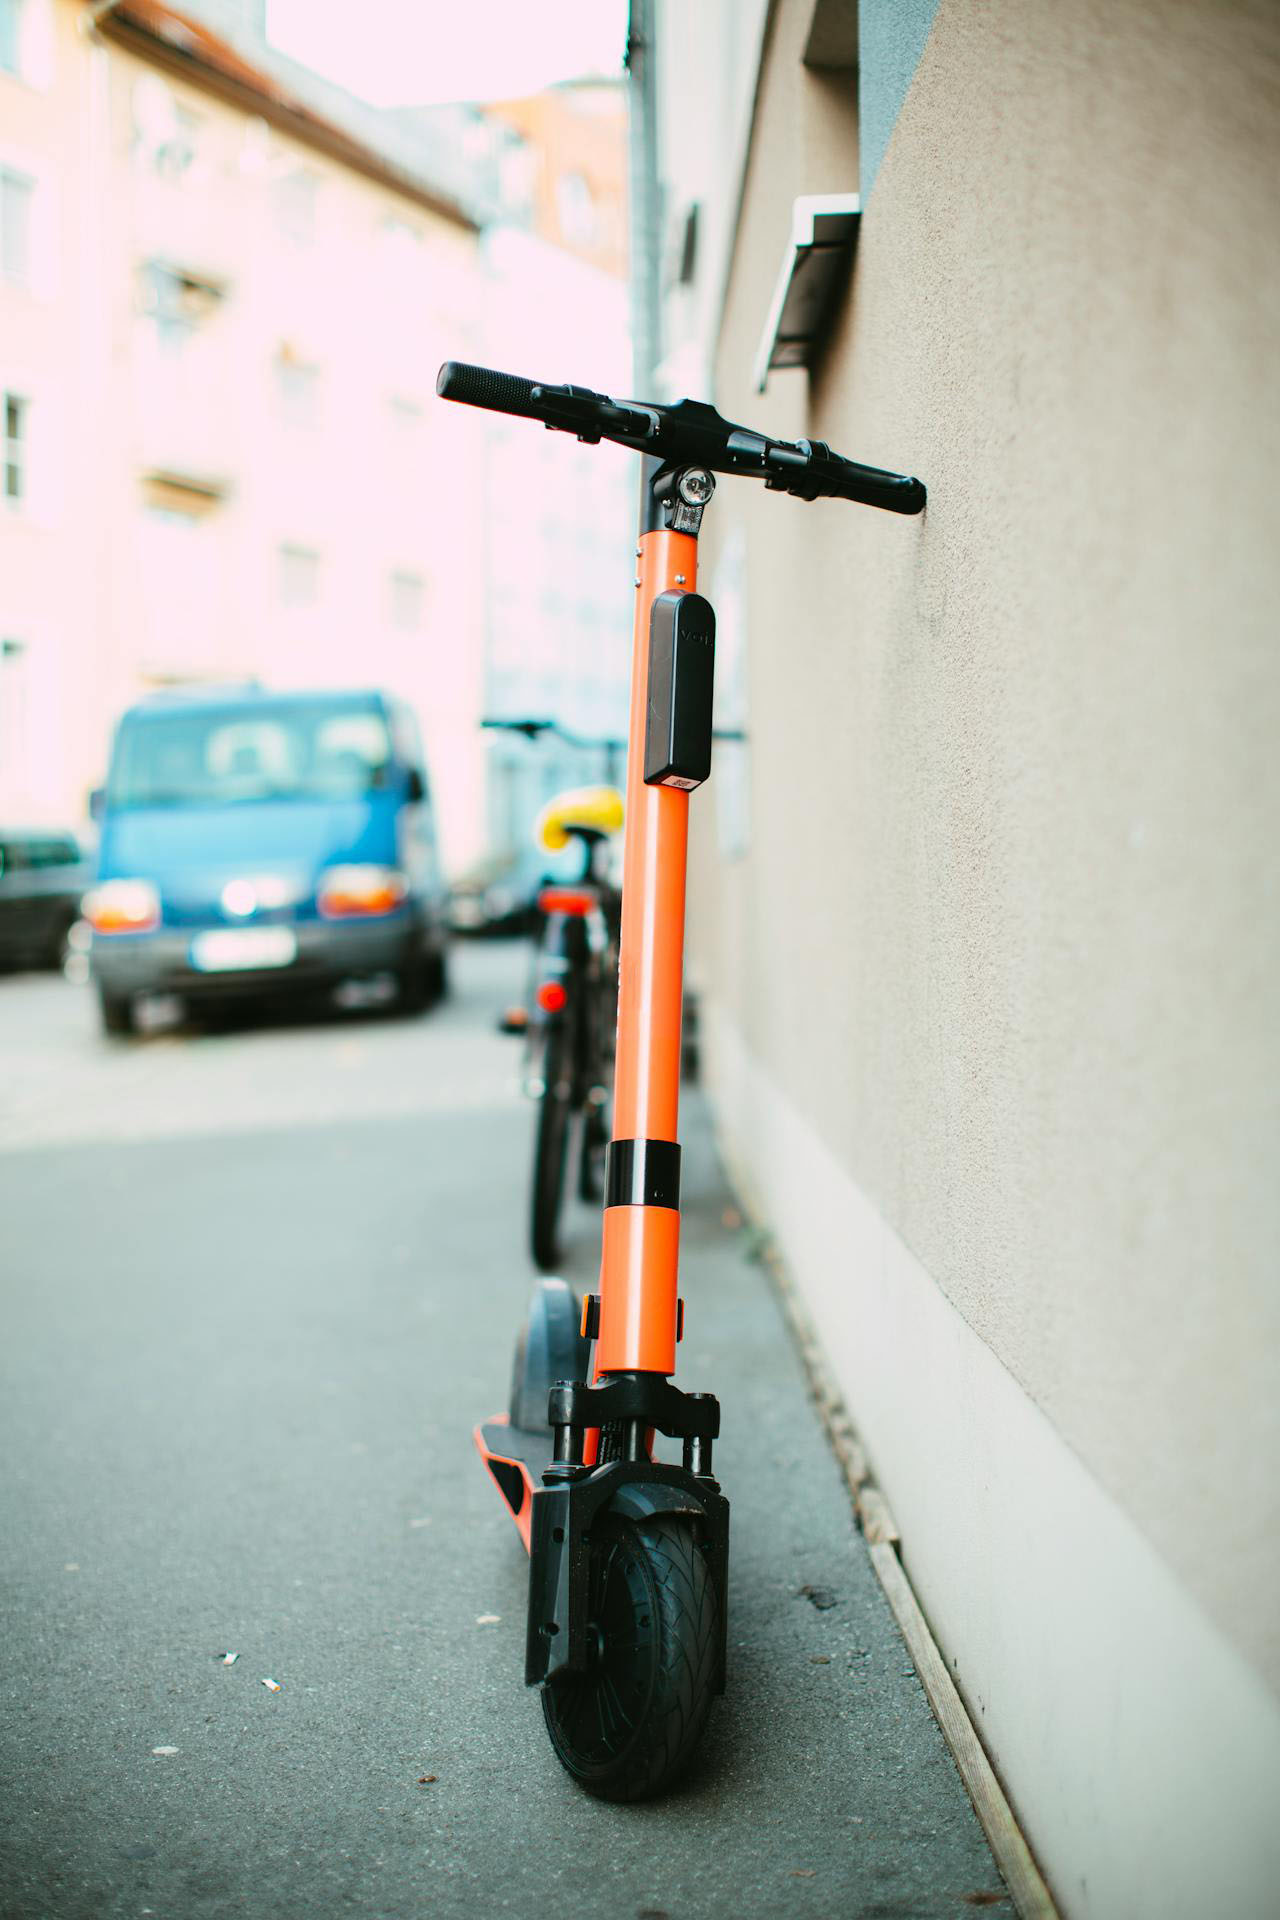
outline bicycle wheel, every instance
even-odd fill
[[[128,1034],[134,1032],[136,1023],[132,996],[110,992],[100,987],[98,996],[102,1028],[105,1033],[112,1035]]]
[[[547,1034],[543,1063],[544,1088],[539,1100],[534,1159],[531,1216],[531,1244],[534,1263],[542,1272],[554,1269],[559,1261],[559,1220],[562,1204],[570,1118],[570,1088],[568,1084],[568,1050],[566,1029],[556,1025]]]
[[[663,1516],[641,1525],[617,1519],[603,1521],[591,1536],[589,1624],[593,1658],[588,1672],[551,1681],[542,1690],[544,1716],[553,1747],[569,1774],[595,1797],[622,1802],[654,1797],[675,1783],[686,1768],[703,1733],[715,1683],[719,1626],[719,1602],[693,1526],[685,1517]]]
[[[581,1132],[579,1159],[578,1194],[582,1202],[599,1204],[604,1194],[605,1157],[609,1141],[609,1129],[603,1110],[597,1106],[591,1106],[585,1115]]]

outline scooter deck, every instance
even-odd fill
[[[496,1415],[474,1429],[475,1444],[494,1482],[511,1512],[525,1546],[529,1550],[533,1492],[541,1487],[543,1471],[553,1458],[553,1436],[550,1427],[533,1431],[512,1426],[507,1415]]]

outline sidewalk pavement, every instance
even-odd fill
[[[360,1042],[366,1111],[272,1125],[274,1050],[296,1059],[299,1035],[253,1032],[157,1052],[157,1086],[180,1072],[197,1107],[206,1058],[222,1073],[243,1048],[262,1092],[255,1113],[211,1132],[52,1143],[0,1155],[0,1205],[7,1241],[0,1362],[0,1447],[11,1466],[0,1502],[9,1590],[0,1708],[0,1914],[19,1920],[117,1916],[374,1916],[378,1920],[548,1914],[559,1920],[960,1920],[980,1906],[1013,1911],[878,1584],[767,1275],[746,1257],[698,1097],[687,1100],[681,1384],[720,1395],[724,1422],[715,1465],[732,1505],[729,1681],[687,1788],[663,1802],[619,1808],[585,1798],[557,1766],[522,1671],[525,1562],[516,1533],[471,1447],[470,1428],[505,1402],[512,1336],[532,1279],[522,1246],[531,1113],[508,1089],[489,1028],[505,960],[462,953],[459,996],[431,1020],[316,1032],[315,1049]],[[430,1077],[433,1063],[468,1058],[486,1096],[451,1105],[441,1080],[420,1111],[368,1112],[369,1075]],[[576,1209],[565,1275],[581,1286],[594,1280],[599,1222]]]

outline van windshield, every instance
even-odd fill
[[[221,806],[276,800],[332,800],[356,798],[390,783],[392,754],[387,724],[377,705],[347,699],[243,706],[135,716],[121,728],[107,791],[107,805],[114,809]]]

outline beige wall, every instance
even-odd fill
[[[862,223],[855,280],[815,376],[775,374],[762,400],[748,386],[794,194],[858,186],[851,116],[831,115],[832,82],[799,69],[809,6],[781,0],[769,46],[717,368],[722,411],[784,433],[814,433],[855,458],[921,474],[931,503],[918,523],[838,504],[801,505],[725,484],[704,538],[704,584],[735,528],[745,537],[751,805],[750,853],[722,869],[715,840],[716,784],[697,803],[692,965],[708,997],[724,1128],[746,1177],[775,1205],[757,1106],[780,1094],[921,1279],[920,1313],[956,1313],[954,1353],[975,1338],[1116,1513],[1254,1685],[1280,1691],[1277,1482],[1279,1181],[1275,1178],[1280,681],[1275,660],[1276,359],[1280,286],[1275,213],[1280,21],[1273,6],[944,0]],[[982,1578],[921,1538],[927,1496],[886,1415],[867,1436],[939,1620],[952,1657],[966,1662]],[[841,1318],[839,1295],[867,1284],[839,1237],[809,1278],[848,1380],[879,1332]],[[1119,1640],[1110,1670],[1048,1673],[986,1733],[997,1749],[1020,1750],[1009,1720],[1093,1688],[1100,1720],[1124,1686]],[[923,1326],[898,1317],[907,1344],[883,1351],[909,1401]],[[1001,1689],[999,1635],[968,1674],[971,1703]],[[1024,1590],[1006,1590],[1006,1639],[1023,1609],[1047,1603],[1028,1554]],[[955,1429],[915,1438],[941,1462],[973,1438]]]

